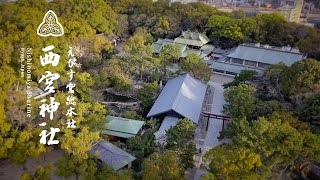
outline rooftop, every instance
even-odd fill
[[[290,66],[297,61],[304,59],[304,54],[300,53],[297,49],[294,49],[290,47],[285,47],[279,48],[273,47],[266,45],[262,46],[259,44],[254,45],[252,44],[243,44],[241,45],[240,45],[236,48],[230,51],[226,56],[228,57],[247,60],[264,63],[271,64],[277,64],[281,62],[285,63],[286,65]]]
[[[127,138],[136,136],[137,134],[145,123],[144,121],[135,120],[119,117],[111,116],[107,116],[107,118],[109,122],[105,124],[105,130],[104,130],[100,133],[105,134],[120,137]]]
[[[195,46],[200,46],[200,47],[208,43],[210,40],[206,35],[205,33],[194,32],[188,31],[183,31],[181,35],[177,38],[175,38],[174,42],[184,44]]]
[[[166,113],[172,111],[176,112],[182,116],[191,120],[197,124],[201,113],[202,107],[207,87],[207,85],[201,81],[193,77],[189,74],[185,74],[169,80],[166,84],[146,117],[150,117]]]
[[[103,163],[108,165],[112,167],[114,170],[118,170],[122,168],[130,163],[136,159],[135,157],[126,152],[112,144],[106,141],[100,141],[97,143],[91,148],[90,153],[94,154],[98,152],[99,152],[99,154],[98,159],[102,161]]]
[[[180,120],[176,117],[168,116],[166,116],[163,120],[160,127],[158,131],[154,133],[156,141],[156,142],[161,144],[165,143],[167,138],[166,134],[167,130],[171,128],[172,127],[176,126],[176,125],[179,121]]]

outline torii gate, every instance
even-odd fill
[[[208,130],[209,122],[210,118],[213,118],[218,119],[223,121],[223,124],[222,129],[224,129],[224,127],[225,121],[229,121],[230,119],[230,117],[228,116],[221,115],[210,113],[212,112],[207,112],[203,111],[201,114],[205,117],[209,118],[208,119],[206,127],[206,131]]]

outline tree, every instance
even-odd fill
[[[231,125],[226,129],[224,133],[226,137],[231,138],[232,142],[227,149],[231,149],[232,154],[228,155],[224,158],[229,159],[234,163],[235,159],[232,155],[240,149],[246,149],[257,154],[261,157],[261,161],[263,165],[257,173],[261,176],[269,177],[271,176],[278,177],[290,173],[288,172],[295,173],[302,170],[295,169],[295,163],[301,164],[301,162],[306,162],[306,160],[317,161],[319,160],[319,144],[315,144],[320,141],[320,137],[309,132],[309,128],[305,124],[298,121],[289,113],[280,113],[276,112],[267,118],[260,117],[255,121],[248,121],[244,119],[234,119]],[[217,164],[211,168],[216,168],[216,172],[222,170]],[[217,150],[211,150],[216,152],[212,156],[218,154]],[[217,156],[218,159],[221,156]]]
[[[153,51],[152,47],[147,42],[143,35],[135,35],[131,37],[130,37],[124,47],[125,52],[127,53],[129,64],[133,65],[133,66],[140,76],[140,80],[142,81],[143,74],[146,72],[154,66],[154,60],[152,56],[153,52]]]
[[[125,170],[117,172],[114,171],[111,167],[107,166],[106,165],[103,169],[96,174],[96,179],[99,180],[103,180],[107,179],[114,180],[133,180],[132,176],[132,172],[129,170]]]
[[[258,90],[258,92],[257,92],[259,96],[265,99],[276,99],[280,101],[284,101],[284,96],[281,89],[281,86],[283,78],[282,78],[284,73],[286,72],[289,67],[283,63],[278,63],[280,64],[276,64],[270,65],[263,75],[263,79],[261,83],[260,82],[257,88]]]
[[[320,62],[317,61],[313,59],[306,59],[306,60],[295,62],[284,74],[281,87],[282,87],[283,93],[287,96],[293,96],[298,94],[299,93],[305,93],[314,91],[319,88],[320,84]]]
[[[109,87],[114,87],[116,90],[123,91],[129,90],[131,87],[132,83],[128,70],[129,68],[127,63],[125,63],[123,59],[115,58],[113,58],[109,60],[106,66],[106,67],[103,68],[101,73],[109,72],[107,73],[106,74],[106,85],[107,83]]]
[[[69,155],[66,154],[58,160],[56,174],[63,177],[70,177],[75,176],[77,180],[81,177],[83,177],[85,179],[94,179],[95,173],[97,172],[98,168],[96,167],[96,163],[92,158],[82,159],[76,159],[73,157]]]
[[[305,100],[305,101],[301,107],[299,107],[299,113],[300,119],[311,123],[320,125],[320,95],[316,95],[316,96],[311,97]]]
[[[145,160],[143,163],[142,179],[145,180],[153,179],[158,180],[164,179],[171,180],[182,180],[183,178],[183,169],[176,156],[174,152],[167,150],[169,151],[165,151],[163,155],[161,155],[157,153],[152,154],[149,159]]]
[[[129,110],[125,112],[124,115],[125,118],[132,119],[140,118],[136,111],[131,111]]]
[[[90,102],[91,100],[90,94],[91,90],[90,87],[94,84],[94,80],[92,79],[90,74],[86,72],[80,73],[78,72],[75,76],[75,81],[77,85],[75,89],[76,94],[78,98],[84,102]]]
[[[186,58],[183,62],[181,66],[184,71],[191,71],[194,76],[207,82],[208,81],[210,80],[211,74],[211,70],[207,64],[202,61],[200,57],[193,53],[189,54],[188,54]]]
[[[172,64],[173,59],[174,60],[176,60],[180,57],[181,51],[181,47],[177,45],[168,44],[168,45],[163,46],[160,53],[159,57],[160,59],[160,63],[162,68],[162,72],[165,79],[167,76],[167,67]]]
[[[91,159],[88,151],[90,150],[94,142],[99,141],[99,133],[93,133],[89,131],[87,127],[83,127],[79,133],[75,134],[75,132],[68,129],[64,129],[65,134],[63,136],[61,142],[61,148],[66,152],[64,157],[60,158],[58,163],[58,167],[57,174],[61,176],[68,177],[75,175],[77,180],[82,175],[87,178],[93,176],[97,169],[95,162]]]
[[[245,84],[242,84],[238,86],[233,86],[228,89],[225,91],[225,95],[227,103],[224,108],[224,111],[232,117],[235,118],[242,118],[247,116],[253,112],[255,106],[256,98],[252,95],[256,90],[253,86]]]
[[[78,56],[79,57],[78,59],[79,61],[82,65],[82,69],[86,70],[94,67],[103,63],[104,54],[112,52],[113,48],[111,41],[108,40],[106,36],[96,35],[92,37],[81,38],[79,41],[79,47],[78,47],[81,51]]]
[[[176,126],[170,128],[167,132],[167,143],[166,148],[172,150],[174,150],[179,156],[181,163],[186,168],[191,168],[194,166],[194,162],[193,158],[194,154],[195,156],[196,148],[193,142],[193,136],[195,128],[195,127],[192,121],[188,119],[181,119],[177,124]]]
[[[163,37],[168,34],[168,33],[170,30],[170,23],[168,17],[160,17],[157,22],[155,28],[155,34],[159,36],[159,37]]]
[[[24,169],[26,169],[25,164],[26,161],[28,157],[32,157],[34,158],[39,157],[42,153],[46,152],[46,149],[44,145],[40,143],[40,139],[39,135],[43,129],[39,128],[34,129],[30,127],[26,128],[27,129],[16,131],[18,130],[11,130],[8,140],[6,137],[5,140],[5,144],[4,144],[7,149],[7,153],[4,153],[4,158],[8,157],[16,163],[18,164],[22,164]]]
[[[220,44],[221,44],[221,41],[227,41],[227,43],[224,43],[224,47],[229,47],[235,45],[235,43],[240,42],[244,39],[244,35],[243,34],[240,26],[239,25],[241,21],[230,17],[218,15],[213,15],[209,18],[207,26],[207,30],[209,33],[209,37],[214,40]]]
[[[65,133],[62,139],[61,144],[61,148],[65,150],[68,154],[74,158],[75,160],[88,159],[88,152],[91,148],[93,143],[99,140],[99,133],[91,133],[87,127],[83,127],[80,132],[75,135],[75,132],[68,129],[65,129]]]
[[[167,148],[171,148],[175,149],[179,147],[181,147],[188,143],[189,141],[193,139],[193,136],[195,128],[193,123],[191,120],[184,118],[186,119],[181,119],[177,124],[176,126],[170,128],[167,132]]]
[[[139,136],[135,137],[128,138],[126,145],[127,145],[127,150],[136,157],[137,157],[137,160],[133,162],[133,169],[136,171],[141,171],[142,161],[143,163],[144,159],[153,153],[157,151],[156,147],[154,134],[153,134],[155,131],[151,129],[147,129],[144,134],[140,138]]]
[[[141,102],[141,106],[144,108],[150,107],[154,101],[154,100],[158,94],[158,83],[159,82],[155,81],[152,83],[146,83],[144,87],[139,91],[138,98]]]
[[[208,151],[204,156],[205,161],[209,161],[208,169],[210,175],[206,174],[205,176],[201,177],[201,179],[222,179],[220,178],[227,179],[258,179],[263,177],[259,172],[262,165],[261,156],[253,151],[254,150],[243,148],[236,148],[229,145],[223,145],[214,148]],[[211,176],[215,178],[207,178]]]
[[[49,177],[52,170],[52,166],[50,163],[50,165],[43,167],[39,166],[36,171],[34,175],[30,174],[32,173],[26,172],[25,172],[21,175],[20,180],[50,180],[50,178]]]
[[[280,112],[282,109],[282,105],[277,101],[273,100],[269,101],[265,101],[257,100],[255,104],[255,106],[253,112],[249,115],[250,117],[250,119],[257,119],[259,117],[266,117],[274,112]]]
[[[257,71],[253,70],[240,70],[242,71],[238,74],[240,75],[235,76],[234,80],[232,82],[222,85],[226,88],[232,86],[238,86],[240,84],[246,84],[247,81],[251,81],[254,80],[257,74]]]
[[[233,141],[235,144],[240,146],[254,149],[256,153],[258,153],[267,158],[268,158],[269,163],[274,164],[283,165],[290,162],[291,158],[297,156],[301,150],[303,142],[303,136],[297,130],[293,128],[288,124],[282,123],[280,119],[274,119],[273,121],[269,121],[264,118],[260,118],[256,121],[252,121],[250,126],[244,128],[242,132],[239,133],[239,135],[234,137]]]

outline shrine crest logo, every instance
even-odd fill
[[[38,27],[37,32],[38,35],[41,36],[45,37],[52,36],[56,37],[61,36],[65,33],[64,32],[62,25],[60,24],[56,15],[52,10],[49,10],[45,15],[42,22]]]

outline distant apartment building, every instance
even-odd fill
[[[294,22],[300,22],[300,18],[303,7],[304,0],[296,0],[295,3],[294,7],[291,11],[289,19],[289,21]]]
[[[262,76],[264,72],[268,67],[269,65],[274,64],[283,63],[289,66],[298,61],[307,57],[303,54],[296,48],[291,48],[290,46],[284,47],[273,47],[268,45],[252,44],[242,44],[232,49],[226,53],[222,57],[217,60],[212,61],[210,66],[214,72],[222,73],[231,75],[235,75],[239,74],[243,70],[254,70],[258,72],[258,76]]]

